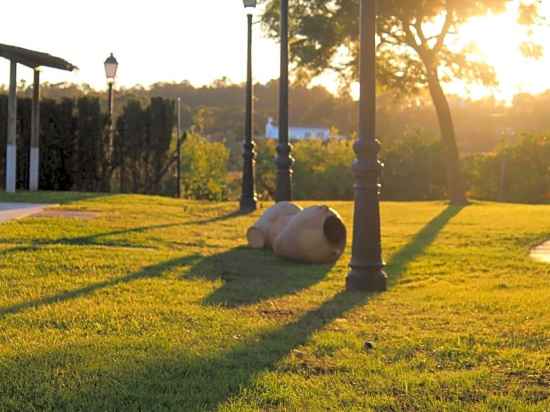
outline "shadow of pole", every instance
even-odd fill
[[[38,308],[43,306],[76,299],[100,290],[126,283],[146,278],[159,277],[165,272],[173,268],[183,265],[193,264],[201,256],[193,255],[194,256],[182,257],[147,267],[139,271],[126,276],[92,284],[84,287],[58,294],[44,297],[6,307],[0,308],[0,320],[9,315],[16,314],[32,308]]]
[[[264,300],[276,298],[301,291],[321,281],[331,270],[334,265],[317,265],[299,264],[277,257],[269,250],[254,250],[247,247],[238,247],[223,253],[207,257],[201,260],[181,277],[188,278],[204,278],[212,281],[219,279],[223,280],[223,285],[203,299],[203,304],[231,308],[255,304]]]
[[[131,228],[112,231],[71,238],[64,238],[48,240],[34,240],[29,245],[16,247],[8,249],[0,250],[0,256],[21,252],[34,251],[43,246],[56,245],[86,245],[130,247],[135,245],[130,242],[101,241],[100,238],[124,235],[145,233],[149,231],[194,225],[204,225],[227,220],[243,215],[238,212],[231,213],[198,221],[175,223],[171,223]]]
[[[447,225],[449,221],[459,214],[465,206],[448,206],[446,209],[424,226],[422,230],[415,235],[412,240],[403,247],[395,254],[391,258],[387,265],[387,270],[389,274],[390,286],[394,285],[410,263],[424,252],[434,241],[443,228]]]
[[[138,272],[122,277],[93,284],[70,291],[17,304],[6,307],[0,308],[0,320],[6,316],[11,314],[15,314],[30,309],[78,298],[99,290],[148,277],[160,276],[164,272],[172,268],[182,265],[194,264],[202,257],[194,254],[193,256],[183,257],[148,267]],[[38,240],[27,246],[22,246],[0,251],[0,256],[20,252],[30,252],[35,251],[44,246],[64,244],[67,245],[103,245],[127,247],[133,245],[127,243],[105,242],[97,242],[101,237],[114,236],[135,233],[143,233],[148,231],[195,224],[200,222],[192,223],[176,223],[164,224],[140,227],[108,232],[73,238],[64,238],[53,240]],[[202,221],[201,224],[206,224],[229,219],[239,216],[239,213],[235,212]]]

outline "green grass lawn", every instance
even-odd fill
[[[352,410],[399,411],[550,411],[550,266],[529,260],[529,248],[550,238],[550,206],[537,206],[476,203],[459,210],[440,202],[382,204],[384,252],[391,284],[388,293],[369,295],[344,292],[351,241],[344,257],[333,267],[296,264],[274,258],[270,252],[247,250],[244,239],[245,230],[261,213],[243,217],[233,214],[236,205],[181,201],[157,197],[51,194],[1,196],[0,201],[45,201],[63,204],[61,208],[99,213],[95,219],[31,218],[0,225],[0,410],[99,410],[345,411]],[[352,202],[332,203],[351,228]],[[372,351],[364,347],[367,340],[376,343]]]

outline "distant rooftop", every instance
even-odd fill
[[[289,139],[301,140],[313,138],[319,138],[325,140],[330,139],[330,129],[321,127],[293,126],[289,126]],[[277,139],[279,134],[279,128],[274,122],[273,118],[269,118],[266,125],[265,137],[271,139]]]

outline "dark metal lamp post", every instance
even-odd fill
[[[360,90],[359,137],[353,148],[357,157],[353,165],[353,172],[355,183],[355,205],[352,254],[349,273],[347,279],[347,290],[379,292],[387,290],[387,277],[383,270],[384,264],[382,257],[379,196],[381,187],[379,181],[381,170],[383,166],[378,159],[380,145],[375,136],[376,130],[376,47],[375,43],[376,27],[376,0],[361,0],[360,71]]]
[[[112,169],[113,145],[113,86],[116,77],[118,66],[118,62],[112,52],[104,63],[106,76],[108,85],[108,121],[107,128],[108,126],[106,143],[104,171],[103,175],[102,190],[106,192],[110,192],[110,181]]]
[[[247,69],[246,103],[245,126],[245,140],[243,146],[243,166],[242,189],[240,204],[240,211],[243,213],[248,213],[257,209],[257,196],[255,190],[255,144],[253,138],[253,91],[252,68],[252,27],[253,11],[257,4],[257,0],[243,0],[244,6],[247,13],[248,29]]]
[[[288,0],[281,0],[280,11],[280,37],[281,57],[280,61],[281,65],[279,87],[279,142],[277,148],[277,159],[276,157],[277,173],[276,200],[278,202],[292,200],[292,167],[294,160],[291,155],[292,148],[289,142],[289,138],[288,134],[289,130],[288,117],[289,90],[288,69],[289,60],[288,33]]]

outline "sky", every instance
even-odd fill
[[[246,16],[242,0],[96,0],[92,1],[72,0],[20,0],[3,2],[0,29],[0,42],[45,52],[64,58],[80,68],[76,74],[45,68],[41,77],[46,81],[55,82],[67,81],[88,83],[97,88],[105,88],[104,61],[112,51],[119,62],[118,83],[125,86],[140,84],[148,85],[160,81],[178,81],[188,80],[197,85],[207,84],[224,76],[236,82],[242,81],[246,74]],[[279,58],[277,44],[261,35],[260,26],[255,25],[255,79],[264,82],[278,76]],[[5,59],[0,59],[0,83],[6,84],[9,79],[9,65]],[[32,77],[32,71],[22,66],[18,77],[30,81]]]
[[[71,0],[20,0],[5,2],[2,6],[3,19],[0,28],[0,42],[46,52],[65,58],[81,69],[73,73],[47,69],[43,70],[42,79],[53,83],[65,81],[90,84],[96,88],[105,88],[104,60],[112,51],[120,63],[117,84],[128,87],[137,84],[148,85],[160,81],[188,81],[197,86],[225,77],[234,82],[241,82],[245,80],[246,36],[246,17],[241,0],[131,0],[97,0],[93,1]],[[509,12],[503,15],[478,19],[468,24],[461,34],[461,43],[476,42],[481,57],[497,68],[500,87],[490,90],[474,86],[467,88],[459,82],[447,86],[447,91],[475,98],[490,95],[508,101],[517,92],[535,93],[550,89],[550,48],[540,61],[526,60],[519,51],[519,45],[526,35],[524,30],[514,28],[516,7],[511,6]],[[264,36],[259,25],[255,25],[254,53],[254,76],[256,81],[264,82],[278,77],[279,69],[278,43]],[[0,83],[7,84],[9,77],[9,67],[6,60],[0,58]],[[18,78],[31,82],[32,74],[30,69],[20,66]],[[550,27],[543,27],[535,35],[535,40],[550,39]],[[329,76],[320,81],[332,91],[337,90],[337,83]],[[542,13],[550,19],[550,1],[544,1]]]

